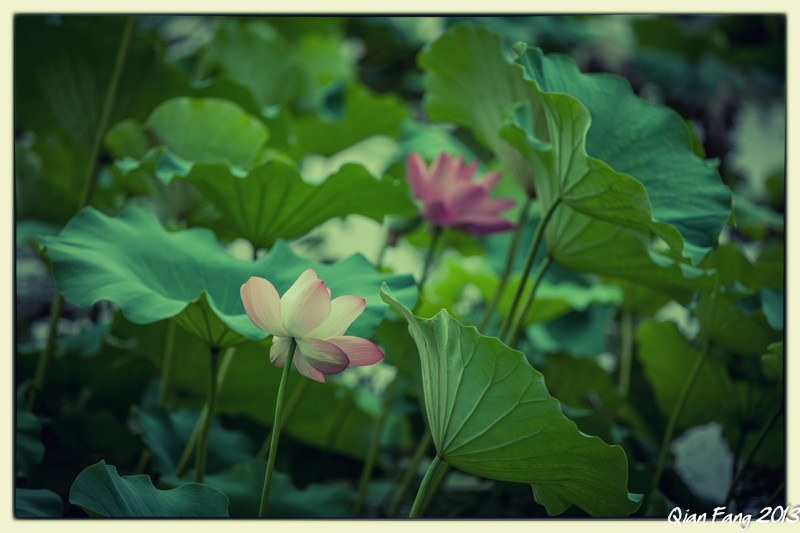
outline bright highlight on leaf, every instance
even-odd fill
[[[420,155],[413,153],[408,156],[406,166],[407,179],[416,199],[425,203],[420,214],[434,225],[441,227],[452,227],[464,232],[476,235],[484,235],[513,229],[513,225],[497,214],[514,206],[516,201],[507,199],[489,198],[489,194],[501,178],[500,172],[494,172],[484,175],[475,182],[473,178],[477,164],[477,160],[468,165],[462,164],[462,156],[452,158],[442,151],[429,168]]]
[[[621,447],[605,445],[599,438],[586,436],[562,414],[559,402],[548,394],[542,375],[530,366],[523,354],[506,346],[495,338],[482,336],[474,327],[465,327],[443,311],[430,320],[415,317],[383,287],[380,292],[383,300],[402,314],[408,322],[410,333],[418,347],[422,368],[422,378],[428,421],[438,455],[451,465],[466,472],[494,479],[532,484],[537,501],[547,507],[549,514],[559,514],[573,503],[594,516],[628,516],[639,508],[641,496],[627,492],[627,459]]]
[[[354,296],[340,296],[331,301],[331,290],[325,286],[324,281],[318,279],[313,269],[307,269],[280,299],[277,290],[268,280],[252,276],[240,289],[243,304],[249,318],[260,329],[273,335],[273,342],[270,352],[270,361],[279,368],[284,368],[292,337],[298,342],[293,361],[301,375],[323,383],[325,374],[335,374],[350,366],[365,366],[375,364],[383,358],[383,353],[371,341],[358,337],[344,335],[351,323],[363,313],[367,302],[362,298]]]

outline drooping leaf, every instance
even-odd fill
[[[15,516],[18,518],[60,518],[63,516],[62,509],[63,503],[59,495],[47,489],[35,489],[15,488]]]
[[[119,476],[115,467],[102,461],[83,470],[72,485],[69,496],[70,503],[79,506],[91,516],[98,517],[153,517],[157,518],[174,517],[192,518],[209,517],[228,517],[229,500],[222,492],[209,486],[193,483],[168,491],[157,490],[148,476],[144,475],[126,476]]]
[[[270,518],[345,518],[352,517],[351,491],[334,486],[312,483],[301,490],[297,489],[287,475],[276,470],[273,474],[266,516]],[[223,473],[204,476],[204,484],[217,489],[225,494],[231,502],[229,509],[230,517],[243,518],[251,518],[258,517],[266,469],[266,461],[255,460],[250,462],[238,464]],[[172,476],[167,476],[161,479],[168,486],[180,486],[185,482]]]
[[[421,319],[413,315],[382,287],[381,298],[405,316],[420,353],[427,416],[438,455],[451,465],[466,472],[495,479],[533,484],[543,497],[539,499],[552,515],[564,511],[566,501],[577,505],[594,516],[627,516],[638,509],[642,496],[627,493],[627,459],[622,448],[607,445],[597,438],[584,435],[562,414],[559,402],[548,394],[542,375],[530,366],[522,353],[509,349],[495,338],[484,337],[473,328],[463,326],[443,311],[431,319]]]
[[[340,120],[325,120],[314,114],[299,118],[296,122],[296,132],[298,143],[308,151],[327,156],[332,155],[356,143],[373,135],[383,135],[395,137],[399,134],[399,125],[407,115],[403,102],[394,95],[373,95],[364,87],[352,83],[345,92],[343,116]]]
[[[319,278],[325,280],[334,297],[347,294],[365,297],[367,308],[348,330],[352,336],[369,337],[382,318],[385,307],[379,300],[376,289],[387,280],[410,306],[417,296],[412,277],[378,273],[363,256],[357,255],[332,265],[321,265],[295,256],[285,242],[278,241],[267,257],[252,262],[236,259],[221,248],[209,230],[197,228],[171,233],[164,230],[151,212],[139,209],[128,209],[116,218],[108,217],[88,207],[78,215],[55,237],[43,237],[37,242],[40,250],[50,262],[57,287],[67,300],[78,306],[88,307],[100,300],[110,300],[119,305],[128,319],[141,325],[173,317],[211,347],[221,348],[265,338],[267,334],[254,326],[245,313],[239,292],[240,287],[251,275],[267,278],[282,295],[305,269],[314,267]]]
[[[556,145],[575,135],[569,132],[575,125],[585,136],[585,152],[590,158],[604,162],[615,171],[636,178],[645,188],[652,207],[652,218],[675,227],[691,248],[684,255],[690,256],[696,264],[706,253],[696,248],[710,248],[716,245],[719,235],[731,212],[731,194],[714,169],[693,153],[691,135],[679,115],[666,107],[653,105],[634,95],[626,80],[610,75],[581,74],[575,63],[564,55],[544,55],[539,48],[519,46],[515,49],[520,55],[518,61],[525,69],[526,78],[532,81],[542,99],[543,109],[550,117],[548,124],[550,136],[542,140],[552,142],[555,156]],[[553,106],[563,106],[569,100],[580,102],[590,114],[591,126],[580,121],[565,121],[561,108],[555,115]],[[568,178],[562,185],[574,186],[575,182]],[[615,189],[628,180],[620,179],[614,184]],[[562,123],[556,128],[552,121],[558,117]],[[584,187],[595,189],[588,182]],[[558,94],[570,95],[574,100]]]

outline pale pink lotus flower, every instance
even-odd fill
[[[425,162],[419,154],[413,153],[408,155],[406,167],[407,180],[416,199],[425,203],[421,211],[422,216],[436,226],[454,228],[464,232],[476,235],[484,235],[513,229],[514,225],[497,214],[514,206],[516,202],[510,199],[490,198],[489,194],[501,178],[500,172],[491,172],[480,177],[477,181],[472,181],[477,165],[477,160],[467,165],[462,165],[462,157],[451,158],[443,151],[430,167],[426,167]]]
[[[281,298],[272,284],[264,278],[252,277],[241,286],[240,293],[247,315],[258,328],[274,336],[270,354],[271,363],[280,368],[284,368],[292,337],[298,342],[293,361],[300,374],[320,382],[325,382],[323,374],[335,374],[350,366],[365,366],[375,364],[385,356],[380,349],[370,341],[362,338],[343,335],[351,323],[364,311],[366,304],[364,298],[353,296],[341,296],[331,301],[331,291],[312,269],[305,270]]]

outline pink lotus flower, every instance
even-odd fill
[[[312,268],[303,273],[281,298],[272,284],[264,278],[252,277],[241,286],[240,293],[247,315],[258,328],[273,335],[273,342],[270,352],[270,362],[280,368],[284,367],[292,338],[296,338],[297,348],[293,357],[293,362],[301,374],[316,381],[325,382],[323,374],[335,374],[350,366],[365,366],[377,363],[385,355],[369,340],[343,335],[352,322],[364,311],[366,304],[364,298],[353,296],[341,296],[331,301],[331,292],[317,276]]]
[[[484,235],[513,229],[514,225],[497,214],[511,207],[517,202],[509,199],[489,198],[489,194],[502,176],[498,171],[486,174],[477,181],[473,181],[477,160],[468,165],[462,165],[462,156],[452,159],[443,151],[428,169],[425,165],[423,158],[417,153],[408,154],[406,169],[407,179],[415,198],[425,203],[420,214],[434,225],[452,227],[461,231],[477,235]]]

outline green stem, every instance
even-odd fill
[[[437,455],[433,460],[423,479],[408,518],[416,518],[420,516],[422,502],[425,498],[425,494],[426,494],[432,478],[442,460],[441,457]]]
[[[435,476],[434,476],[428,489],[427,494],[423,499],[419,513],[423,514],[435,497],[436,493],[440,490],[441,486],[444,484],[451,469],[450,464],[445,462],[437,471]]]
[[[535,299],[535,294],[537,289],[543,278],[545,273],[551,262],[551,258],[548,254],[541,263],[534,275],[532,285],[525,302],[512,327],[508,332],[505,344],[511,346],[515,341],[517,336],[521,330],[526,316]]]
[[[625,298],[621,312],[621,343],[620,360],[619,391],[624,397],[629,393],[630,381],[633,353],[634,336],[633,325],[633,298],[635,291],[635,285],[631,285],[625,296]]]
[[[197,445],[196,466],[194,480],[197,483],[202,483],[204,477],[207,459],[208,442],[208,438],[214,417],[217,395],[217,384],[218,360],[219,350],[216,348],[210,348],[210,368],[209,388],[207,404],[207,410],[203,425]]]
[[[762,509],[767,507],[771,507],[773,503],[785,488],[785,479],[784,479],[764,504],[763,503]]]
[[[376,261],[376,270],[380,270],[383,264],[385,257],[386,252],[389,246],[389,242],[391,235],[392,230],[390,224],[385,216],[382,225],[382,233],[383,237]]]
[[[152,452],[149,448],[145,448],[142,452],[136,466],[133,471],[133,475],[143,474],[147,464],[152,457]]]
[[[394,396],[395,391],[399,380],[399,370],[402,364],[406,350],[404,349],[398,353],[398,357],[396,363],[398,369],[398,373],[388,386],[385,392],[384,399],[378,421],[374,427],[369,449],[367,455],[359,483],[358,495],[354,507],[354,515],[358,516],[361,514],[368,486],[376,458],[378,454],[382,434]]]
[[[283,413],[280,430],[283,430],[298,406],[312,380],[306,379],[301,381],[295,389]],[[256,456],[256,459],[265,460],[269,452],[273,432],[275,428],[271,428]]]
[[[179,478],[183,476],[196,449],[197,439],[201,429],[205,423],[209,405],[207,401],[203,407],[187,444],[176,468],[175,476]],[[220,393],[236,349],[232,347],[227,349],[219,366],[217,378],[217,394]]]
[[[273,473],[281,425],[281,416],[283,403],[286,391],[288,379],[292,364],[293,357],[297,344],[296,339],[292,337],[289,349],[285,363],[277,395],[276,406],[271,443],[266,472],[259,513],[259,517],[265,517],[272,475]]]
[[[57,292],[51,307],[48,337],[44,350],[40,354],[37,363],[33,384],[29,394],[27,407],[29,411],[33,412],[36,402],[37,394],[43,390],[49,365],[55,346],[55,342],[57,334],[57,326],[60,316],[63,303],[63,296]]]
[[[521,212],[508,253],[504,270],[501,276],[499,284],[490,302],[485,309],[482,317],[477,327],[478,330],[482,332],[489,320],[500,299],[512,270],[514,261],[522,232],[526,222],[530,205],[534,198],[529,196],[527,201]]]
[[[167,327],[167,336],[163,361],[162,366],[162,378],[159,391],[159,403],[165,406],[169,398],[169,394],[171,386],[173,367],[173,356],[176,331],[176,326],[174,321],[170,320]]]
[[[742,462],[742,464],[732,482],[725,500],[725,506],[729,503],[733,495],[735,488],[743,473],[747,468],[756,452],[783,411],[783,407],[781,405],[763,427],[752,447],[748,451]]]
[[[658,486],[663,470],[669,450],[672,437],[676,424],[695,382],[704,361],[710,350],[710,342],[706,342],[702,352],[695,364],[684,386],[681,394],[671,414],[664,436],[657,466],[653,479],[650,491],[650,497],[654,494]]]
[[[101,113],[98,127],[90,156],[90,163],[83,198],[82,207],[86,207],[91,201],[99,173],[97,168],[101,146],[109,125],[127,53],[131,39],[135,20],[134,16],[129,16],[126,23],[118,51]]]
[[[91,201],[99,173],[98,166],[100,149],[108,127],[128,48],[131,38],[135,18],[131,15],[127,21],[119,47],[101,114],[100,120],[90,155],[89,164],[81,208],[88,206]],[[44,350],[40,354],[37,364],[33,386],[28,399],[28,407],[30,411],[35,407],[37,394],[43,389],[47,371],[54,347],[57,333],[56,328],[63,304],[63,296],[57,292],[51,305],[50,326],[47,343]]]
[[[508,331],[511,325],[525,287],[527,278],[529,274],[533,264],[537,250],[544,234],[544,229],[561,201],[558,198],[547,210],[537,226],[522,272],[522,274],[510,308],[501,327],[498,337],[502,339]]]
[[[422,276],[418,284],[420,293],[422,293],[423,287],[429,273],[429,270],[433,260],[433,258],[441,236],[443,232],[443,228],[439,226],[434,226],[433,234],[431,240],[426,256],[424,264]]]
[[[429,427],[425,432],[421,438],[413,455],[410,464],[407,468],[401,481],[401,485],[392,503],[388,513],[389,518],[395,517],[414,478],[419,464],[425,452],[430,446],[432,439],[432,434]]]

